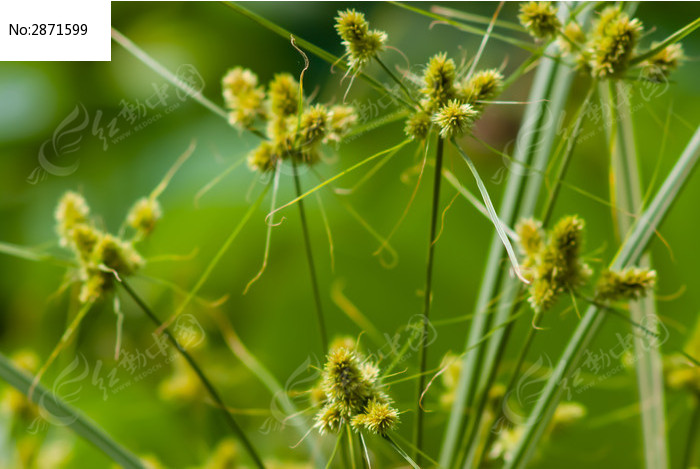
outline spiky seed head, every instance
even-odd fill
[[[532,308],[537,313],[541,313],[547,311],[553,307],[558,297],[558,291],[556,285],[549,279],[545,277],[536,277],[529,286],[528,291],[528,301]]]
[[[616,7],[610,7],[603,11],[595,27],[593,36],[587,47],[590,60],[590,67],[594,76],[605,78],[620,75],[626,71],[631,57],[637,44],[643,28],[638,19],[630,19],[628,15],[621,11]]]
[[[541,222],[530,218],[530,219],[521,219],[516,226],[516,232],[519,237],[519,243],[522,250],[528,258],[533,258],[538,255],[539,255],[544,245],[544,235]]]
[[[399,421],[398,411],[392,407],[389,403],[382,403],[374,400],[370,400],[364,413],[356,415],[351,422],[354,429],[358,431],[364,429],[368,430],[372,433],[385,436],[387,432],[395,428]]]
[[[92,256],[92,263],[97,266],[103,265],[110,269],[115,271],[121,276],[127,276],[132,274],[138,270],[144,264],[144,260],[133,247],[130,243],[124,241],[110,234],[106,234],[100,238],[93,251]]]
[[[359,72],[380,52],[384,49],[387,38],[386,33],[378,30],[369,30],[369,24],[365,18],[364,14],[353,9],[349,9],[344,11],[339,11],[335,27],[345,47],[348,57],[347,62],[350,69],[356,73]]]
[[[144,236],[149,235],[153,230],[157,221],[162,217],[162,210],[158,201],[156,198],[148,197],[143,197],[136,202],[130,210],[127,216],[127,223],[139,233]]]
[[[548,249],[551,260],[554,264],[553,279],[556,285],[563,288],[567,287],[572,288],[578,287],[587,281],[590,274],[590,269],[580,259],[583,242],[584,221],[576,216],[568,216],[560,220],[554,227],[551,234]]]
[[[327,143],[332,142],[339,143],[342,139],[352,128],[356,124],[358,117],[355,108],[351,106],[335,105],[329,109],[330,122],[329,124],[330,130],[326,137],[324,138],[323,143]]]
[[[620,300],[634,300],[644,296],[655,287],[656,279],[656,272],[650,269],[633,267],[618,271],[605,270],[601,275],[596,286],[596,297],[598,301],[607,302],[612,302]]]
[[[347,417],[343,410],[336,404],[331,403],[327,403],[316,416],[316,426],[321,434],[330,433],[336,433],[344,423]]]
[[[465,101],[473,106],[483,107],[483,103],[477,103],[477,101],[484,101],[492,99],[500,94],[503,86],[503,76],[497,69],[490,69],[476,72],[469,79],[464,81],[461,86],[460,93],[463,97]]]
[[[666,81],[671,72],[676,70],[685,58],[683,48],[681,43],[676,43],[666,47],[650,58],[642,62],[642,72],[645,78],[651,81],[659,83]],[[652,48],[658,44],[653,43]]]
[[[447,53],[440,53],[432,56],[423,74],[423,87],[421,91],[429,100],[431,108],[435,108],[445,104],[456,97],[455,78],[456,80],[456,69],[455,62],[447,57]]]
[[[268,90],[268,97],[270,112],[274,117],[285,118],[292,115],[296,115],[298,111],[299,101],[299,84],[291,74],[287,73],[279,73],[274,76],[273,80],[269,83]]]
[[[545,39],[554,36],[561,25],[557,15],[558,9],[548,1],[537,2],[531,1],[520,5],[520,14],[518,17],[521,23],[527,30],[531,36],[540,39]]]
[[[417,111],[407,119],[404,129],[405,134],[413,140],[422,140],[426,138],[430,129],[432,123],[431,119],[431,115],[423,111]]]
[[[380,371],[379,367],[375,364],[370,362],[365,362],[360,365],[360,370],[362,374],[363,379],[367,382],[372,384],[376,383],[379,377]]]
[[[86,201],[82,195],[72,191],[68,191],[60,199],[55,212],[55,218],[57,223],[56,227],[59,237],[59,241],[62,246],[68,246],[70,243],[70,231],[78,224],[84,224],[88,222],[89,208]]]
[[[479,113],[471,105],[455,100],[451,100],[440,108],[432,118],[432,122],[436,124],[439,129],[440,135],[444,138],[449,139],[460,136],[469,130]]]
[[[256,117],[264,115],[264,107],[265,93],[262,87],[258,87],[258,78],[251,70],[240,67],[233,68],[223,77],[222,82],[223,94],[226,106],[230,110],[229,117],[229,122],[235,126],[246,128],[252,124]]]
[[[74,227],[71,232],[70,246],[78,256],[82,263],[87,262],[91,259],[93,250],[103,235],[103,233],[91,225],[82,222]]]
[[[344,416],[349,417],[362,409],[373,390],[371,384],[365,380],[361,370],[360,363],[355,352],[344,348],[338,348],[329,354],[324,370],[324,378],[323,385],[329,400],[338,406]]]
[[[248,154],[247,163],[250,169],[254,171],[267,172],[275,167],[277,159],[275,155],[275,146],[267,141],[263,141],[254,149]]]
[[[300,141],[299,143],[301,147],[311,146],[322,141],[330,131],[330,117],[328,109],[323,105],[319,104],[315,104],[304,111],[301,117],[301,121],[299,130],[300,136]]]

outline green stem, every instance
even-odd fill
[[[187,362],[198,377],[200,381],[222,412],[228,424],[244,446],[258,468],[265,469],[264,463],[247,437],[240,426],[233,417],[217,391],[190,354],[181,345],[167,327],[164,327],[163,332],[171,343]],[[153,312],[123,278],[120,283],[124,289],[151,321],[159,328],[164,325]]]
[[[691,416],[690,425],[689,427],[687,441],[684,453],[684,460],[682,467],[683,469],[692,467],[693,458],[697,444],[697,438],[700,427],[700,395],[694,395],[694,410]]]
[[[424,296],[424,309],[419,357],[419,374],[416,401],[416,418],[414,443],[416,448],[415,458],[417,463],[421,464],[422,457],[420,453],[423,441],[423,411],[420,404],[421,397],[425,383],[425,372],[427,365],[427,348],[426,344],[428,332],[432,292],[432,280],[437,223],[439,215],[439,199],[443,157],[444,139],[438,136],[434,177],[428,253],[426,267],[426,278]]]
[[[301,185],[296,160],[292,156],[292,165],[297,196],[303,235],[308,266],[317,315],[317,319],[322,349],[322,357],[328,352],[328,340],[326,327],[322,309],[322,305],[311,245],[303,199]]]

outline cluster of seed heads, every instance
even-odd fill
[[[356,11],[353,9],[349,9],[338,13],[335,28],[342,40],[342,43],[345,48],[349,70],[354,73],[358,73],[374,58],[384,49],[387,38],[386,33],[382,31],[369,29],[369,24],[366,20],[364,14]]]
[[[120,276],[128,276],[143,266],[144,261],[134,247],[134,243],[149,235],[162,213],[158,201],[154,198],[143,198],[138,200],[126,216],[126,223],[134,230],[134,236],[127,240],[100,230],[90,217],[90,209],[83,196],[75,192],[69,191],[62,196],[55,212],[56,226],[60,245],[72,249],[79,267],[79,278],[82,283],[79,299],[84,303],[95,301],[112,288],[115,277],[115,273]]]
[[[336,432],[348,424],[356,431],[366,430],[375,434],[385,435],[388,431],[394,429],[399,420],[398,412],[392,405],[391,399],[381,390],[379,368],[366,360],[354,347],[342,345],[332,346],[323,371],[322,380],[316,392],[312,392],[312,398],[320,408],[316,417],[316,426],[321,433]]]
[[[273,169],[279,161],[293,157],[298,162],[313,164],[320,160],[320,148],[321,144],[339,143],[356,122],[357,118],[354,108],[341,105],[327,106],[320,104],[306,105],[300,110],[300,86],[294,77],[287,73],[277,74],[269,83],[267,89],[259,85],[257,75],[248,69],[237,67],[230,70],[222,80],[223,94],[226,106],[229,110],[229,122],[238,128],[252,130],[257,123],[264,125],[264,140],[248,155],[248,162],[251,169],[263,172]]]
[[[637,18],[631,18],[617,6],[610,6],[601,11],[587,33],[574,18],[563,27],[557,16],[558,9],[549,2],[529,2],[521,5],[519,18],[521,23],[531,35],[539,39],[548,39],[556,37],[561,53],[573,57],[578,68],[598,78],[624,77],[631,66],[631,60],[635,55],[639,40],[643,33],[642,23]],[[665,81],[670,73],[677,69],[684,57],[682,45],[677,43],[667,46],[651,57],[639,63],[643,77],[650,81],[659,82]],[[658,44],[651,44],[653,48]]]
[[[498,95],[502,89],[503,77],[496,69],[478,71],[470,76],[459,77],[455,62],[444,53],[438,53],[431,58],[424,71],[422,81],[420,105],[406,122],[405,131],[408,136],[414,139],[424,139],[434,123],[442,137],[448,139],[461,136],[469,131],[482,112],[487,101]]]
[[[593,274],[592,270],[581,258],[584,224],[583,220],[576,216],[567,216],[559,221],[548,233],[544,232],[540,222],[532,219],[526,219],[519,222],[516,228],[521,250],[525,256],[522,267],[531,282],[529,289],[529,302],[535,312],[540,313],[552,308],[561,293],[569,291],[573,292],[584,286]],[[605,270],[600,276],[595,289],[595,299],[602,303],[637,299],[644,295],[655,286],[656,272],[648,269],[631,267],[618,271]]]

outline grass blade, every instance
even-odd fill
[[[672,34],[657,45],[646,52],[638,55],[630,60],[630,65],[635,65],[651,57],[668,46],[677,42],[678,42],[690,34],[700,26],[700,18],[699,17],[684,27]]]
[[[613,115],[611,121],[616,123],[610,136],[612,166],[612,179],[616,196],[617,205],[622,209],[622,213],[613,212],[613,218],[617,218],[619,233],[627,233],[633,221],[632,214],[640,213],[642,206],[642,198],[641,179],[637,161],[637,154],[634,140],[633,125],[628,99],[620,95],[627,91],[625,83],[619,82],[614,84],[610,82],[608,90],[610,108]],[[667,469],[669,461],[666,434],[666,426],[662,363],[659,349],[650,345],[648,336],[634,334],[635,361],[644,441],[644,448],[646,467],[650,469]],[[651,295],[629,303],[631,319],[637,323],[648,322],[650,317],[658,321],[654,300]],[[639,262],[640,267],[651,267],[650,256],[646,253]],[[652,332],[657,332],[656,327]]]
[[[120,445],[101,429],[71,406],[39,384],[35,387],[31,400],[38,405],[54,419],[72,430],[79,436],[92,444],[104,453],[116,463],[127,469],[146,469],[140,459]],[[33,379],[20,370],[4,355],[0,352],[0,377],[10,385],[26,396],[28,395]]]

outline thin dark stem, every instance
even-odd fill
[[[406,97],[415,105],[420,106],[420,105],[412,96],[410,92],[403,82],[397,77],[379,57],[375,57],[376,62],[380,65],[383,70],[388,74],[393,81],[397,83],[402,90]]]
[[[244,446],[258,468],[265,469],[264,463],[239,425],[230,413],[227,407],[218,393],[197,363],[195,362],[193,358],[180,344],[167,327],[162,330],[167,338],[188,363],[221,411],[229,425]],[[154,324],[159,328],[163,325],[158,318],[123,278],[120,283],[125,290]]]
[[[427,339],[432,296],[432,279],[437,222],[439,214],[439,201],[443,156],[444,140],[438,136],[436,153],[435,172],[433,187],[432,206],[430,224],[430,232],[428,252],[426,267],[426,279],[424,295],[424,309],[419,358],[419,365],[420,369],[417,388],[416,405],[416,420],[414,444],[416,448],[415,459],[419,466],[423,460],[421,454],[423,435],[423,411],[420,404],[421,397],[425,383],[425,372],[427,365]]]
[[[299,208],[307,261],[309,269],[311,284],[316,308],[318,324],[322,350],[322,357],[328,352],[328,340],[326,327],[322,309],[322,305],[316,273],[306,216],[303,199],[301,199],[302,193],[301,184],[295,159],[292,156],[292,165],[297,196],[299,199],[297,203]]]
[[[694,453],[697,443],[698,433],[700,429],[700,394],[696,394],[694,397],[694,404],[695,408],[692,414],[689,427],[687,441],[684,454],[684,461],[682,467],[683,469],[692,467]]]

